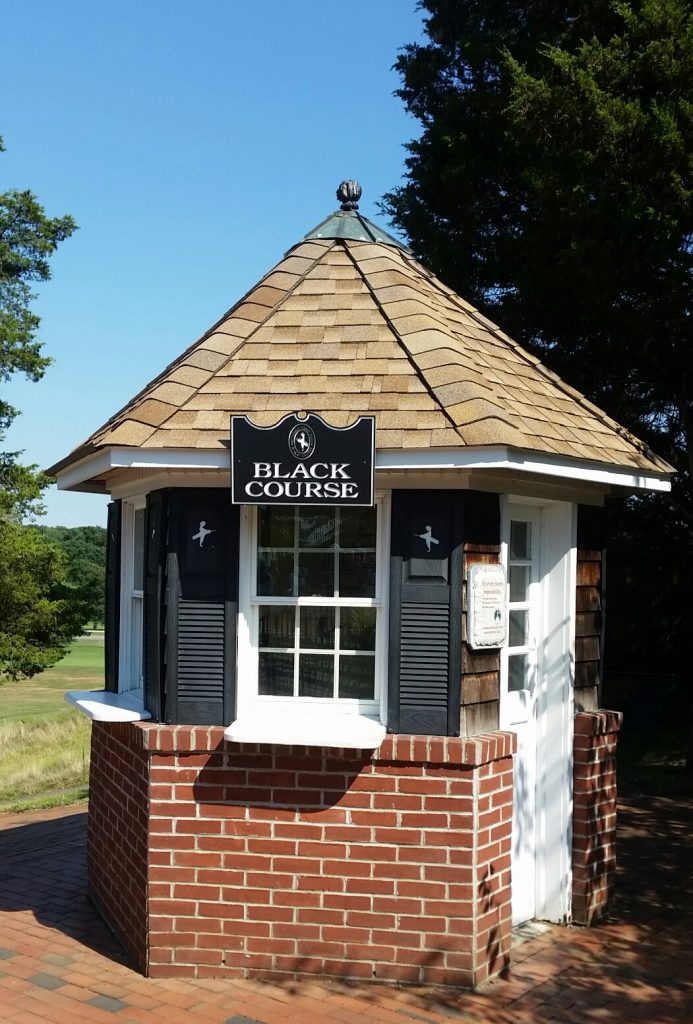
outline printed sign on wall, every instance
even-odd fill
[[[374,502],[374,465],[375,431],[374,417],[361,417],[350,427],[335,429],[314,413],[302,419],[292,413],[271,427],[264,428],[255,425],[245,416],[232,416],[231,421],[231,466],[232,504],[252,504],[372,506]]]
[[[505,645],[507,624],[506,581],[505,571],[502,566],[495,564],[475,564],[470,567],[468,574],[467,594],[468,614],[468,643],[473,649],[488,648],[497,648]]]

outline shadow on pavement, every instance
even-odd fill
[[[5,913],[29,909],[38,921],[48,928],[57,929],[97,952],[121,963],[128,962],[125,954],[87,899],[86,890],[86,839],[87,811],[83,809],[75,812],[0,829],[0,912]]]
[[[618,893],[610,919],[593,928],[555,927],[514,948],[510,972],[476,992],[413,987],[400,997],[398,1013],[405,1019],[428,1021],[442,1018],[474,1024],[539,1024],[553,1020],[566,1024],[636,1024],[682,1024],[693,1020],[693,855],[693,799],[640,798],[623,799],[619,806]],[[86,898],[86,811],[81,811],[4,829],[0,820],[0,913],[29,909],[45,928],[58,929],[111,961],[126,962],[124,954]],[[364,1019],[378,1019],[378,1007],[385,1008],[392,990],[374,984],[328,983],[328,991],[347,993],[368,1011]],[[290,980],[270,986],[298,996],[306,986]]]

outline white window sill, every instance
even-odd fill
[[[107,691],[69,691],[64,694],[66,701],[91,720],[96,721],[104,721],[119,722],[148,720],[152,715],[144,708],[141,690],[123,693],[115,693]]]
[[[257,743],[359,749],[378,749],[386,734],[385,727],[376,721],[361,715],[315,713],[303,707],[300,713],[283,711],[281,715],[273,716],[267,713],[250,714],[240,718],[224,730],[225,739],[240,743]]]

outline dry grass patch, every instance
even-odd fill
[[[29,680],[0,685],[0,811],[27,809],[31,807],[52,806],[83,799],[88,778],[91,722],[64,702],[63,693],[69,689],[103,689],[103,634],[93,634],[76,640],[66,658],[51,669]]]
[[[83,716],[76,713],[60,720],[26,724],[9,720],[0,723],[0,810],[5,810],[19,799],[28,799],[39,795],[54,796],[57,791],[86,784],[88,777],[91,722]]]

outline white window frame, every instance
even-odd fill
[[[136,512],[146,508],[146,495],[139,495],[123,501],[122,508],[120,620],[118,692],[143,699],[143,669],[144,589],[135,589],[135,536]],[[143,560],[146,545],[142,544]],[[142,565],[143,579],[146,565]],[[142,529],[146,532],[146,521]]]
[[[323,597],[273,598],[256,593],[257,539],[257,507],[242,505],[240,517],[239,596],[237,679],[237,719],[254,718],[264,715],[277,720],[277,716],[287,716],[287,720],[299,715],[304,716],[311,709],[320,716],[361,716],[383,724],[386,720],[387,696],[387,649],[388,629],[390,492],[379,492],[376,496],[376,569],[375,596],[371,598],[327,598]],[[259,606],[268,604],[329,607],[372,607],[376,609],[375,676],[375,699],[370,702],[347,698],[281,697],[258,694],[258,662]]]

